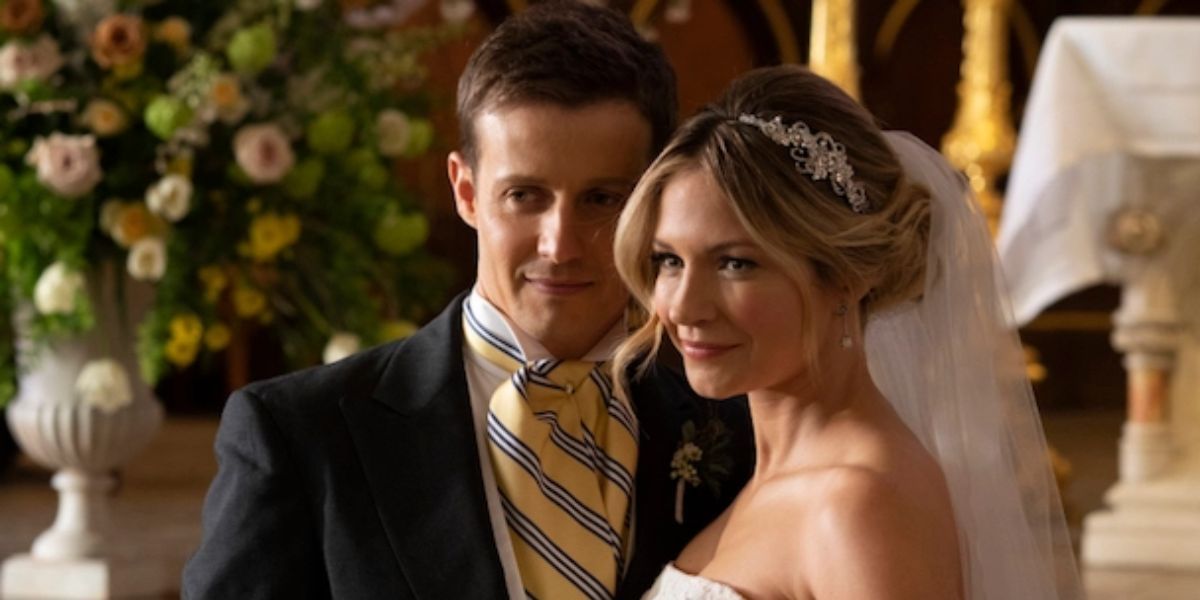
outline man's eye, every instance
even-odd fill
[[[604,192],[598,191],[586,195],[586,201],[590,204],[606,207],[617,207],[622,205],[627,197],[623,194],[612,192]]]
[[[517,203],[524,203],[532,200],[534,196],[530,190],[519,188],[515,188],[506,190],[503,196],[505,200]]]

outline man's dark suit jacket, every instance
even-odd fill
[[[183,572],[183,597],[191,599],[395,599],[506,598],[506,586],[486,502],[462,353],[461,296],[436,319],[407,340],[372,349],[343,361],[251,385],[234,393],[225,407],[215,446],[220,468],[203,506],[203,541]],[[752,470],[752,439],[744,400],[711,403],[694,396],[679,374],[659,366],[635,384],[633,395],[641,429],[636,489],[636,526],[632,563],[617,592],[618,598],[638,598],[683,545],[727,506]],[[731,429],[737,468],[717,499],[703,488],[689,489],[683,525],[674,522],[674,482],[670,478],[670,463],[685,421],[703,419],[714,411]]]

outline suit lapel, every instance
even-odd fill
[[[341,405],[378,510],[386,535],[406,578],[417,598],[506,598],[504,575],[496,549],[482,482],[475,431],[462,358],[461,296],[441,315],[407,341],[398,346],[373,391],[343,398]]]
[[[650,374],[635,383],[632,394],[637,411],[641,430],[636,485],[636,523],[631,563],[617,590],[616,599],[638,598],[653,582],[666,562],[673,559],[681,543],[682,528],[674,521],[672,498],[674,493],[670,473],[670,462],[679,428],[669,416],[678,412],[674,406],[667,407],[664,403],[671,400],[662,396],[657,388],[656,375],[653,369]]]

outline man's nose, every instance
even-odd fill
[[[577,213],[571,202],[563,200],[557,200],[552,208],[542,215],[538,245],[538,254],[556,264],[566,263],[581,258],[584,250],[583,235],[583,226]]]

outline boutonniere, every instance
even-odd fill
[[[674,516],[677,523],[683,523],[683,505],[686,488],[690,486],[694,488],[704,484],[714,496],[719,496],[722,481],[729,477],[733,464],[733,459],[728,453],[730,438],[729,430],[720,419],[714,417],[707,420],[702,427],[698,427],[694,421],[688,420],[683,424],[680,442],[672,458],[670,477],[676,481],[675,506]]]

